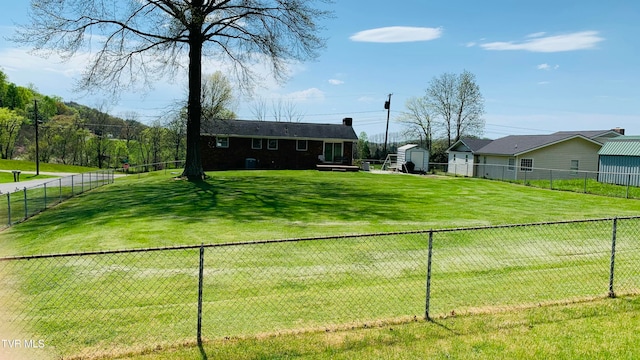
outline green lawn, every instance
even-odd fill
[[[26,173],[21,173],[19,177],[19,182],[16,182],[16,187],[21,187],[21,182],[31,180],[44,179],[48,178],[52,178],[55,176],[44,175],[42,174],[38,175]],[[10,183],[14,182],[14,177],[13,173],[0,171],[0,183]]]
[[[0,252],[3,256],[179,245],[191,245],[333,235],[638,215],[640,208],[638,201],[540,189],[482,179],[304,171],[242,171],[212,173],[206,182],[194,183],[178,180],[163,172],[117,179],[115,184],[94,190],[0,233]],[[206,248],[203,332],[214,358],[218,348],[229,348],[235,358],[287,358],[287,352],[267,356],[259,349],[272,346],[260,334],[323,328],[342,329],[370,322],[389,321],[401,323],[407,338],[388,341],[404,343],[424,331],[439,331],[430,324],[406,325],[407,320],[424,314],[426,236],[415,235],[262,245]],[[44,336],[66,354],[107,351],[141,349],[159,344],[168,347],[193,340],[196,308],[198,248],[178,251],[64,258],[23,262],[0,262],[0,273],[9,285],[0,295],[0,303],[13,304],[5,308],[23,312],[32,333]],[[435,236],[434,313],[438,314],[500,305],[502,309],[525,304],[598,296],[606,294],[610,224],[573,229],[568,235],[554,227],[531,238],[520,228],[510,228],[474,238],[459,232]],[[352,347],[339,341],[334,350],[307,352],[304,338],[291,340],[290,357],[348,358]],[[625,242],[638,234],[620,230],[621,249],[632,253],[630,261],[621,255],[620,267],[629,271],[638,260],[636,247]],[[379,350],[384,358],[393,347],[372,347],[373,338],[360,342],[354,356],[374,357]],[[385,327],[363,333],[340,332],[337,338],[384,336]],[[219,341],[226,336],[258,337],[237,347]],[[629,273],[626,288],[635,289],[634,273]],[[239,347],[254,344],[245,355]],[[632,313],[638,313],[637,301],[633,300]],[[412,358],[411,351],[397,358]],[[447,319],[442,326],[452,326]]]
[[[147,360],[209,359],[444,359],[635,359],[640,354],[637,345],[640,340],[640,298],[621,298],[595,301],[588,303],[543,307],[473,316],[455,316],[428,322],[421,321],[365,327],[361,325],[354,329],[335,331],[321,331],[244,339],[234,339],[209,341],[202,348],[192,345],[167,347],[141,354],[134,354],[113,357],[116,359]]]
[[[308,171],[240,171],[211,173],[211,178],[204,183],[192,183],[173,179],[172,174],[163,172],[117,179],[115,184],[93,191],[79,199],[61,205],[54,211],[45,212],[25,225],[14,227],[0,235],[0,255],[19,255],[191,244],[228,242],[348,234],[429,229],[635,215],[640,214],[640,201],[539,189],[501,182],[470,178],[405,176],[362,173],[339,173]]]
[[[48,163],[41,162],[38,169],[42,172],[53,172],[74,173],[78,173],[99,170],[96,168],[84,167],[71,165]],[[36,170],[36,165],[34,161],[18,160],[12,160],[0,159],[0,170],[17,170],[35,172]]]

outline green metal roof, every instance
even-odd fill
[[[598,153],[600,155],[606,155],[629,156],[640,156],[640,137],[635,136],[633,137],[626,137],[623,139],[617,139],[606,142]]]

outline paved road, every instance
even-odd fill
[[[78,175],[73,177],[73,185],[80,185],[83,180],[86,184],[91,180],[95,182],[96,180],[96,174],[91,172],[91,177],[87,174],[80,176],[80,174],[74,173],[62,173],[40,172],[41,175],[59,176],[62,180],[51,178],[5,183],[0,183],[0,194],[4,194],[22,190],[25,188],[29,188],[41,185],[45,183],[50,184],[53,186],[60,186],[60,181],[62,181],[62,186],[71,186],[72,182],[71,175]],[[35,174],[35,172],[22,172],[22,174]]]

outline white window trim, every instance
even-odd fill
[[[267,142],[267,149],[270,150],[278,150],[278,139],[268,139]],[[271,141],[275,141],[275,147],[271,147]]]
[[[299,151],[307,151],[308,149],[308,140],[296,140],[296,150]],[[300,148],[299,145],[300,142],[304,142],[304,148]]]
[[[221,148],[229,148],[229,137],[227,136],[217,136],[216,139],[216,147]]]
[[[522,158],[521,157],[519,166],[520,172],[531,172],[533,171],[534,163],[534,159],[532,158]],[[531,164],[530,166],[523,166],[523,161],[525,160],[530,160]]]
[[[263,139],[252,138],[252,149],[259,150],[261,150],[263,147]],[[258,140],[260,145],[259,146],[259,147],[254,146],[254,141],[255,141]]]
[[[516,164],[516,160],[515,158],[512,158],[508,159],[508,164],[507,171],[515,171]],[[513,160],[513,164],[509,163]]]

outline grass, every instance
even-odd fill
[[[534,308],[498,313],[470,316],[454,316],[432,322],[417,321],[399,325],[391,324],[337,331],[321,331],[298,334],[219,340],[206,342],[201,349],[193,345],[167,347],[145,353],[114,357],[114,359],[148,360],[197,359],[205,358],[203,354],[210,359],[444,359],[607,359],[632,359],[638,356],[637,344],[640,339],[640,298],[620,298],[585,303]]]
[[[594,179],[558,179],[553,181],[547,180],[526,180],[527,185],[540,188],[574,192],[579,193],[584,193],[600,195],[612,197],[630,198],[635,199],[640,199],[640,187],[610,184],[600,182]],[[524,184],[524,181],[511,181],[515,183]]]
[[[99,170],[96,168],[71,165],[48,163],[41,162],[38,169],[42,172],[51,172],[74,173],[78,173]],[[0,159],[0,170],[17,170],[35,172],[36,170],[36,165],[34,161]],[[13,177],[11,173],[11,179],[13,182]],[[21,180],[24,174],[21,174]]]
[[[155,173],[139,179],[137,175],[119,179],[113,185],[96,190],[78,200],[62,204],[57,211],[44,212],[24,226],[15,227],[0,235],[0,241],[6,245],[0,255],[20,255],[189,244],[212,243],[360,233],[503,224],[634,215],[638,214],[640,205],[637,201],[539,189],[500,182],[469,178],[435,177],[430,178],[396,175],[388,176],[364,173],[340,174],[321,172],[212,172],[212,178],[202,184],[174,180],[171,174]]]
[[[0,233],[0,255],[17,255],[256,240],[366,232],[393,231],[635,215],[640,208],[638,201],[547,190],[479,179],[346,173],[242,171],[215,173],[204,183],[191,183],[173,179],[170,174],[158,173],[119,179],[112,185],[94,190]],[[395,237],[213,248],[206,249],[204,323],[207,352],[218,358],[218,348],[225,348],[224,336],[248,336],[251,340],[235,347],[229,341],[230,358],[349,357],[353,348],[355,357],[389,357],[395,341],[404,349],[403,339],[392,340],[384,346],[371,346],[375,338],[384,335],[384,327],[363,332],[339,332],[338,338],[374,336],[367,340],[349,340],[345,346],[318,352],[313,340],[285,338],[291,352],[276,352],[262,335],[285,329],[310,331],[327,326],[336,329],[376,322],[406,323],[409,318],[423,316],[426,248],[425,236]],[[24,321],[66,353],[112,351],[115,343],[125,350],[158,344],[176,351],[194,352],[197,348],[179,350],[170,346],[193,339],[197,288],[197,249],[164,253],[139,253],[26,262],[17,267],[0,263],[10,289],[26,297],[18,300],[0,292],[0,303],[17,303],[30,307]],[[565,238],[557,228],[533,238],[521,235],[522,227],[484,235],[492,246],[459,232],[436,238],[436,274],[434,278],[434,311],[438,314],[500,305],[500,309],[519,305],[604,294],[607,286],[609,225],[574,229]],[[438,330],[420,322],[421,326],[407,332],[408,340],[422,332]],[[636,235],[621,229],[620,244]],[[634,261],[621,262],[622,268],[632,272]],[[630,290],[636,286],[631,272],[626,285]],[[254,343],[246,355],[240,347]],[[593,249],[604,238],[604,248]],[[574,255],[583,251],[592,256]],[[404,358],[413,357],[410,349]]]
[[[52,178],[55,176],[51,176],[42,174],[39,175],[26,173],[21,173],[19,178],[20,182],[25,181],[41,179]],[[14,182],[14,175],[10,172],[4,172],[0,171],[0,183],[10,183]],[[20,183],[16,183],[16,187],[20,185]]]

